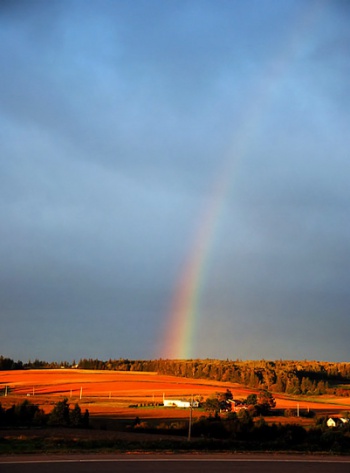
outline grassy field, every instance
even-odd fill
[[[67,398],[71,406],[78,402],[83,412],[88,408],[90,415],[90,429],[70,429],[57,427],[43,428],[7,428],[0,431],[0,454],[30,453],[95,452],[165,451],[170,452],[176,451],[225,450],[248,451],[254,449],[285,451],[287,447],[282,440],[271,444],[243,442],[232,440],[223,441],[215,439],[198,437],[188,442],[189,416],[189,409],[167,408],[160,405],[163,401],[163,393],[167,399],[183,399],[190,400],[192,396],[205,400],[209,396],[231,389],[235,399],[244,399],[254,391],[237,384],[175,377],[141,372],[92,371],[69,369],[55,370],[0,371],[0,402],[5,409],[27,400],[37,405],[46,412],[50,412],[58,401]],[[276,410],[265,420],[270,424],[274,422],[285,425],[297,423],[307,427],[315,422],[313,418],[296,417],[297,408],[301,414],[313,409],[319,415],[339,415],[341,411],[350,410],[349,398],[323,396],[311,398],[276,395]],[[192,409],[192,421],[209,414],[202,409]],[[318,447],[328,451],[333,451],[333,440],[329,445]],[[286,417],[281,414],[287,408],[293,415]],[[136,417],[141,423],[135,428]],[[341,447],[343,451],[348,452],[346,445]],[[309,449],[309,445],[299,447]]]

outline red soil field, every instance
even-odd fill
[[[34,387],[34,395],[67,396],[80,396],[81,389],[85,397],[110,398],[122,398],[132,401],[133,399],[152,400],[156,402],[162,402],[164,393],[167,398],[188,397],[200,395],[209,395],[225,388],[235,386],[235,390],[239,389],[239,395],[245,396],[249,394],[250,390],[237,385],[216,382],[208,380],[198,380],[162,375],[155,373],[76,370],[64,369],[60,370],[44,370],[10,371],[0,372],[0,389],[4,390],[6,385],[14,395],[32,395]]]
[[[155,373],[135,372],[96,371],[66,369],[54,370],[0,371],[0,384],[1,402],[3,406],[7,407],[26,398],[48,411],[52,409],[52,404],[66,396],[72,403],[78,402],[83,409],[88,408],[91,415],[131,418],[141,414],[136,409],[127,407],[131,404],[162,403],[164,392],[166,399],[185,399],[189,400],[192,396],[206,398],[218,392],[223,392],[230,388],[236,400],[245,398],[251,393],[257,391],[232,383],[174,377]],[[314,400],[296,399],[283,395],[276,395],[276,408],[296,410],[299,403],[299,410],[309,409],[324,414],[337,414],[341,411],[350,409],[350,398],[341,398],[320,396]],[[142,418],[188,418],[188,409],[150,408],[142,407]],[[203,415],[203,411],[193,410],[194,416]],[[7,398],[5,396],[7,385]]]

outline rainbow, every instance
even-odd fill
[[[219,225],[221,213],[223,209],[225,200],[224,197],[229,186],[226,178],[227,174],[223,174],[223,179],[219,179],[217,190],[211,198],[203,216],[200,220],[200,224],[190,251],[181,277],[177,285],[171,308],[170,324],[167,330],[169,335],[165,339],[165,348],[163,351],[168,358],[191,358],[191,353],[190,349],[193,345],[193,335],[197,317],[197,308],[201,293],[202,284],[206,273],[207,254],[214,238],[215,231]]]
[[[246,107],[246,112],[241,120],[242,125],[235,131],[227,156],[215,181],[212,193],[203,211],[187,258],[176,286],[172,300],[161,354],[161,358],[178,359],[189,359],[193,357],[195,344],[194,333],[200,316],[199,311],[199,305],[203,284],[206,278],[209,256],[215,243],[223,212],[241,163],[252,149],[252,143],[261,129],[261,124],[275,93],[284,79],[293,62],[304,46],[303,38],[304,34],[309,31],[324,9],[326,2],[320,2],[312,7],[307,8],[300,17],[280,54],[271,61],[260,77],[259,83],[251,95],[250,106]]]

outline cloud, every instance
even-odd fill
[[[1,2],[0,61],[3,66],[0,81],[0,181],[1,193],[0,297],[6,328],[0,340],[8,356],[60,358],[63,340],[69,356],[122,356],[151,358],[167,325],[171,302],[203,213],[215,196],[215,186],[225,165],[229,184],[222,196],[222,210],[206,254],[208,264],[198,308],[198,327],[194,349],[195,357],[293,357],[293,352],[308,357],[338,357],[339,342],[324,349],[326,332],[334,334],[338,326],[345,335],[348,279],[348,147],[348,59],[345,53],[349,40],[345,2],[319,6],[317,2],[253,2],[249,9],[243,2],[137,2],[136,6],[108,1],[98,2]],[[304,322],[304,330],[296,332],[293,325]]]

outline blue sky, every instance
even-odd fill
[[[207,254],[197,312],[197,323],[192,350],[192,357],[257,359],[298,358],[349,361],[350,206],[349,161],[350,85],[350,3],[344,0],[320,1],[225,0],[111,1],[106,0],[12,1],[0,3],[0,262],[0,353],[14,358],[60,360],[84,357],[115,358],[152,358],[160,356],[172,300],[202,216],[213,198],[215,185],[223,169],[228,169],[228,184]]]

